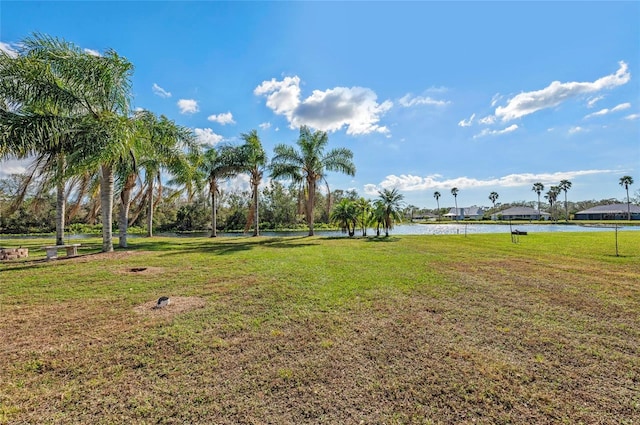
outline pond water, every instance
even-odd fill
[[[508,234],[513,230],[531,233],[556,232],[593,232],[614,231],[614,225],[576,225],[554,224],[529,224],[520,222],[510,226],[506,224],[487,224],[473,223],[467,224],[463,223],[429,224],[403,224],[395,226],[389,234],[394,236],[407,235],[453,235],[501,233]],[[262,231],[261,236],[306,236],[308,231]],[[157,236],[180,237],[208,237],[210,232],[179,233],[158,233]],[[318,236],[331,237],[347,236],[341,232],[336,230],[318,230],[314,233]],[[0,235],[0,239],[18,239],[47,238],[51,235],[40,235],[6,236]],[[74,234],[66,233],[64,239],[84,239],[92,237],[100,237],[100,235]],[[219,237],[247,237],[251,233],[228,233],[218,232]],[[624,226],[618,225],[618,231],[640,231],[640,226]],[[375,236],[375,229],[368,229],[367,236]],[[140,235],[128,235],[129,238],[143,237]],[[113,238],[117,242],[118,235],[114,231]],[[358,229],[355,236],[360,236],[362,232]]]
[[[511,225],[511,230],[509,224],[481,224],[477,223],[465,224],[446,223],[448,224],[402,224],[394,227],[389,235],[441,235],[502,233],[509,234],[512,229],[530,233],[543,232],[591,232],[614,231],[613,225],[605,226],[568,225],[560,224],[534,224],[520,223]],[[262,231],[261,236],[306,236],[308,231]],[[337,230],[316,230],[316,236],[335,237],[347,235]],[[209,236],[210,232],[200,232],[196,233],[180,234],[170,233],[162,234],[162,236],[195,237]],[[640,230],[640,226],[618,226],[618,231]],[[218,236],[247,236],[251,234],[237,233],[224,233],[218,232]],[[375,236],[375,229],[367,229],[367,236]],[[362,232],[359,228],[356,232],[356,236],[360,236]]]

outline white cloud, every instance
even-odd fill
[[[627,103],[629,102],[621,104],[620,104],[616,106],[612,109],[612,112],[616,112],[618,111],[627,109],[631,107],[631,103]]]
[[[579,126],[577,126],[570,128],[568,131],[569,134],[575,134],[577,133],[586,131],[585,129]]]
[[[231,124],[235,124],[233,117],[231,112],[225,112],[227,113],[223,113],[216,115],[210,115],[207,119],[210,121],[216,122],[222,125]]]
[[[510,126],[501,130],[495,130],[485,129],[480,132],[480,133],[473,136],[474,139],[487,136],[500,135],[509,133],[514,131],[518,129],[518,125],[514,124]]]
[[[635,120],[640,118],[640,114],[635,113],[637,114],[632,114],[625,116],[625,119],[630,120]]]
[[[377,103],[377,95],[371,89],[360,87],[338,87],[324,91],[314,90],[310,96],[301,101],[300,80],[299,76],[286,77],[281,81],[272,80],[263,82],[253,90],[256,96],[266,96],[267,100],[266,105],[277,114],[285,116],[290,124],[290,128],[296,128],[305,125],[324,131],[337,131],[346,126],[346,133],[350,135],[368,134],[374,132],[385,133],[389,131],[386,127],[378,125],[381,116],[385,114],[394,104],[390,101]]]
[[[498,93],[496,93],[492,98],[491,103],[491,107],[494,107],[498,102],[499,101],[504,97]]]
[[[94,56],[99,57],[103,56],[97,51],[92,49],[87,48],[83,48],[84,52],[88,54]]]
[[[2,42],[0,42],[0,51],[1,51],[5,52],[8,56],[12,58],[17,58],[18,54],[17,50],[10,44]]]
[[[375,195],[379,189],[389,189],[396,188],[401,191],[420,191],[436,189],[447,189],[453,187],[461,189],[489,187],[516,187],[529,186],[536,182],[541,182],[546,185],[556,184],[563,179],[572,180],[578,177],[588,175],[615,173],[615,170],[599,170],[594,170],[564,171],[552,173],[540,173],[536,174],[532,173],[512,174],[498,178],[482,179],[478,179],[466,177],[461,177],[450,179],[441,179],[441,175],[432,175],[423,177],[411,175],[389,175],[383,181],[378,184],[368,184],[364,185],[364,191],[369,195]]]
[[[602,90],[609,89],[625,84],[629,81],[631,76],[626,63],[621,61],[618,69],[615,74],[611,74],[600,78],[592,82],[571,82],[563,83],[555,81],[545,88],[541,90],[521,93],[508,100],[506,106],[500,106],[496,108],[495,115],[500,118],[504,122],[510,121],[533,113],[543,109],[554,107],[567,100],[585,94],[598,92]]]
[[[416,106],[423,105],[444,106],[450,103],[449,101],[437,100],[427,96],[426,97],[422,96],[416,96],[414,97],[409,93],[404,96],[398,100],[399,104],[404,107],[411,107]]]
[[[164,98],[168,98],[172,96],[172,94],[161,87],[157,84],[155,82],[152,87],[152,89],[153,93],[159,96]]]
[[[463,127],[467,127],[471,126],[473,121],[475,118],[475,114],[474,112],[468,120],[462,119],[462,120],[458,122],[458,126]]]
[[[482,124],[487,125],[493,124],[495,123],[496,117],[493,115],[489,115],[489,116],[482,118],[478,121]]]
[[[199,142],[208,146],[213,146],[219,143],[224,140],[224,137],[213,132],[213,130],[209,128],[205,128],[203,129],[199,128],[195,128],[194,131],[196,137]]]
[[[196,100],[190,99],[180,99],[177,103],[178,107],[180,108],[180,112],[183,114],[190,114],[198,112],[199,110],[198,104]]]
[[[618,105],[611,109],[605,108],[593,113],[589,114],[584,117],[586,119],[596,116],[600,116],[615,112],[616,112],[627,109],[631,107],[631,103],[626,102],[628,103],[623,103]]]
[[[597,102],[605,98],[601,95],[598,96],[591,97],[588,99],[587,106],[589,108],[590,108],[594,107]]]
[[[261,128],[263,130],[269,129],[271,127],[271,123],[269,122],[264,122],[260,124],[259,123],[259,128]]]

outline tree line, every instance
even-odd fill
[[[47,230],[53,219],[57,244],[62,245],[68,223],[72,229],[83,229],[82,224],[92,224],[99,220],[103,238],[102,251],[113,251],[113,224],[117,223],[119,247],[126,247],[129,226],[134,225],[153,237],[154,223],[176,230],[190,230],[203,226],[203,211],[209,209],[211,237],[218,235],[218,214],[222,213],[225,230],[252,229],[255,236],[259,235],[261,225],[297,227],[303,219],[309,235],[314,235],[315,222],[338,225],[353,235],[353,222],[375,223],[387,233],[399,216],[402,196],[397,191],[384,190],[374,205],[350,192],[346,198],[341,191],[330,191],[326,173],[333,171],[355,176],[353,153],[345,148],[327,149],[328,134],[302,126],[295,147],[278,143],[270,160],[255,129],[241,135],[242,144],[237,146],[227,144],[208,148],[199,144],[191,130],[146,110],[130,111],[132,63],[111,49],[100,55],[89,53],[72,43],[46,35],[36,34],[23,40],[16,55],[0,51],[0,159],[34,157],[33,163],[25,175],[16,175],[0,181],[0,223],[5,231]],[[249,177],[250,193],[222,191],[223,182],[241,175]],[[266,173],[272,179],[268,187],[259,190]],[[168,185],[163,182],[163,176],[169,176]],[[357,219],[349,214],[357,211]]]

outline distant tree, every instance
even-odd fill
[[[493,205],[494,210],[495,208],[495,204],[498,198],[499,198],[499,194],[496,192],[494,191],[490,193],[489,198]]]
[[[356,223],[358,219],[358,211],[355,203],[348,199],[343,199],[333,207],[330,217],[331,221],[339,225],[343,233],[348,233],[349,237],[354,236]]]
[[[544,189],[544,185],[540,182],[537,182],[533,184],[532,191],[533,191],[537,194],[538,200],[538,219],[540,219],[540,196]]]
[[[383,216],[383,224],[385,231],[385,236],[389,237],[389,230],[391,230],[396,221],[401,221],[401,215],[402,201],[405,197],[399,193],[398,189],[394,188],[393,190],[385,189],[378,192],[379,196],[379,207],[381,207]]]
[[[305,213],[309,230],[309,236],[314,236],[314,209],[317,184],[325,179],[326,171],[337,171],[351,176],[355,175],[355,166],[352,161],[353,153],[347,148],[336,148],[325,153],[324,150],[329,142],[327,132],[319,131],[312,132],[307,126],[302,126],[297,143],[299,151],[293,147],[282,144],[278,145],[274,148],[275,155],[271,162],[271,177],[276,178],[290,178],[295,184],[300,184],[305,188],[302,192],[306,194],[305,205]]]
[[[439,198],[441,197],[441,193],[439,191],[435,191],[433,195],[437,202],[437,209],[438,217],[438,221],[440,221],[440,215]]]
[[[558,187],[562,191],[564,191],[564,195],[565,201],[564,199],[565,213],[565,221],[568,221],[569,216],[568,212],[567,195],[567,191],[571,188],[572,184],[569,180],[561,180],[561,181]]]
[[[453,187],[451,190],[451,194],[454,196],[455,204],[456,217],[456,221],[458,220],[459,214],[457,203],[457,196],[459,192],[459,190],[457,187]]]
[[[631,220],[630,206],[629,187],[634,182],[632,177],[630,176],[624,176],[619,179],[619,184],[625,188],[627,196],[628,218],[628,220]]]
[[[548,201],[550,205],[550,213],[552,217],[554,216],[554,212],[553,207],[557,200],[557,197],[560,191],[559,187],[557,186],[551,186],[550,190],[546,193],[545,197]]]

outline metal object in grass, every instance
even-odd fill
[[[163,296],[161,296],[158,300],[156,305],[152,308],[157,309],[166,307],[169,303],[170,301],[169,297]]]

